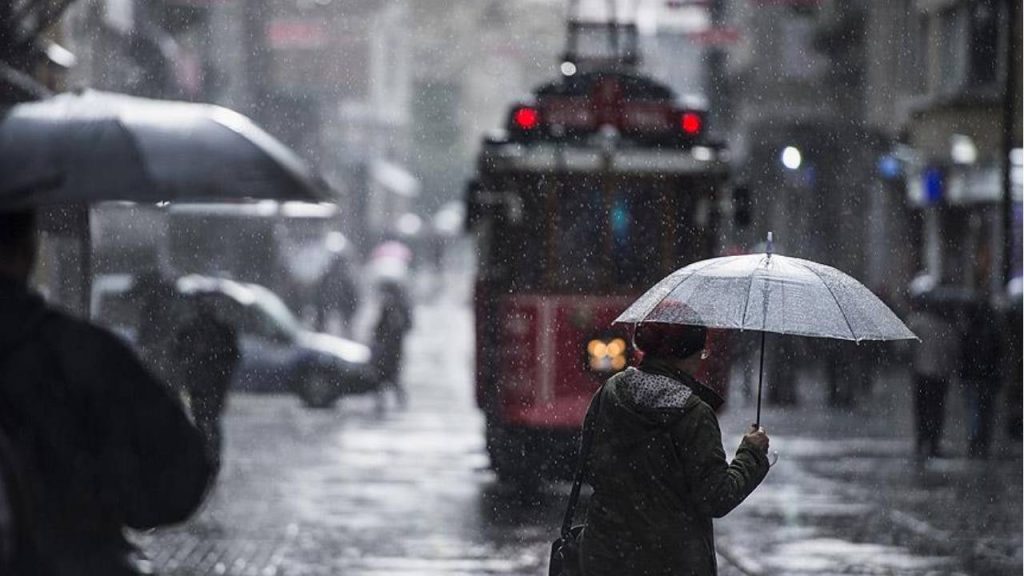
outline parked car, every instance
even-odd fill
[[[372,368],[370,348],[354,341],[306,329],[278,296],[263,286],[208,276],[188,275],[174,282],[175,291],[181,298],[174,306],[189,307],[204,301],[220,320],[235,328],[238,335],[241,360],[232,382],[232,389],[256,392],[294,392],[310,407],[330,407],[341,396],[371,392],[377,389],[378,381]],[[97,283],[93,299],[94,315],[124,337],[133,341],[138,331],[139,319],[137,297],[133,297],[130,282],[120,279]],[[135,308],[134,316],[127,308]]]

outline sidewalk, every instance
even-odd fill
[[[805,400],[796,408],[766,408],[761,420],[780,456],[763,485],[732,514],[716,523],[724,572],[754,575],[795,574],[953,574],[1020,575],[1022,567],[1022,465],[1020,444],[1007,440],[998,426],[992,460],[966,460],[962,400],[953,388],[947,400],[947,421],[944,435],[947,458],[919,462],[913,458],[913,419],[909,384],[902,374],[890,373],[877,382],[873,396],[857,408],[842,411],[827,407],[812,381],[801,382]],[[753,420],[754,408],[738,401],[722,415],[723,438],[728,451],[736,444],[743,430]]]

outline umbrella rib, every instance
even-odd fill
[[[153,188],[159,188],[159,183],[153,176],[149,162],[142,152],[141,142],[134,132],[126,125],[120,115],[115,115],[113,121],[114,126],[120,131],[131,144],[130,148],[136,157],[136,161],[141,173],[149,180]]]
[[[744,303],[744,307],[740,322],[740,330],[743,330],[745,326],[745,322],[749,305],[754,275],[758,269],[755,269],[753,273],[749,276],[748,285],[748,290],[747,297]],[[762,331],[765,326],[766,318],[762,322]],[[760,260],[759,263],[760,266]]]
[[[680,288],[685,282],[695,276],[695,272],[703,270],[717,264],[722,262],[713,260],[694,270],[673,287],[661,298],[653,302],[647,310],[640,317],[640,322],[644,322],[649,314],[666,298],[673,292]]]
[[[802,262],[795,262],[817,276],[819,279],[829,292],[837,306],[847,326],[854,341],[859,341],[845,312],[834,292],[821,275],[815,270],[813,268]]]

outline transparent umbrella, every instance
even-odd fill
[[[772,254],[772,241],[770,232],[766,253],[724,257],[700,261],[675,271],[655,285],[624,311],[614,322],[622,324],[638,324],[646,322],[693,324],[714,328],[761,331],[761,366],[758,390],[757,424],[760,420],[765,336],[766,332],[857,341],[916,339],[916,335],[872,292],[855,279],[834,268],[807,260]]]

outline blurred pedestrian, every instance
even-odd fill
[[[801,348],[806,344],[794,338],[776,338],[772,344],[772,350],[765,360],[765,388],[766,400],[769,404],[779,406],[795,406],[799,404],[798,375],[797,371],[799,364],[795,359],[805,357]]]
[[[954,323],[942,315],[934,304],[926,302],[927,295],[916,295],[912,303],[913,307],[906,324],[922,341],[916,345],[913,362],[913,379],[916,432],[916,454],[921,457],[939,456],[945,415],[945,400],[951,379],[955,376],[960,356],[960,338]]]
[[[728,514],[760,484],[768,470],[768,438],[763,429],[751,429],[743,438],[732,462],[727,463],[715,410],[723,399],[693,378],[702,360],[707,330],[703,327],[651,323],[639,325],[634,342],[645,354],[638,368],[629,368],[609,379],[591,404],[586,418],[594,430],[586,480],[594,487],[580,549],[582,572],[588,576],[658,574],[714,575],[717,571],[712,520]]]
[[[334,259],[320,280],[317,286],[317,329],[323,332],[332,332],[332,322],[336,317],[341,328],[337,331],[343,335],[347,334],[359,302],[358,290],[353,278],[352,267],[345,254],[338,254]]]
[[[977,302],[968,306],[962,338],[959,376],[963,387],[967,407],[968,457],[983,458],[988,456],[996,400],[1002,384],[1000,371],[1004,349],[1003,332],[999,318],[987,302]]]
[[[1007,291],[1009,301],[1004,317],[1004,325],[1007,331],[1006,347],[1004,357],[1004,371],[1006,383],[1004,430],[1006,438],[1019,443],[1024,435],[1023,416],[1024,394],[1022,360],[1023,353],[1022,348],[1022,325],[1024,321],[1022,310],[1021,277],[1016,277],[1010,284]]]
[[[853,405],[852,380],[847,373],[848,366],[846,353],[850,352],[845,348],[848,343],[830,339],[822,339],[812,343],[811,347],[817,354],[812,353],[811,357],[818,357],[823,364],[823,371],[828,393],[828,402],[830,407],[837,408],[848,408]]]
[[[412,324],[411,310],[404,288],[400,283],[392,280],[384,280],[379,283],[380,311],[374,331],[373,344],[373,360],[381,386],[378,392],[378,408],[383,410],[386,401],[385,394],[387,389],[394,390],[399,407],[405,408],[407,401],[407,393],[400,380],[404,338]]]
[[[823,339],[809,344],[813,351],[821,351],[818,355],[824,362],[824,372],[828,389],[828,400],[831,407],[841,409],[850,409],[856,407],[861,399],[870,396],[879,360],[883,353],[883,344],[875,342],[858,342],[854,344],[848,341]]]
[[[178,295],[172,283],[163,277],[159,270],[152,269],[141,272],[137,277],[131,290],[131,297],[139,302],[136,341],[142,359],[146,365],[157,377],[166,382],[174,381],[174,367],[171,357],[175,330]]]
[[[51,308],[29,289],[28,280],[35,262],[34,212],[0,212],[0,428],[9,439],[27,477],[26,509],[31,511],[32,538],[42,552],[34,574],[102,576],[141,574],[134,547],[125,539],[125,528],[147,529],[184,521],[199,506],[211,479],[211,467],[201,436],[169,389],[150,374],[122,340],[105,330]]]
[[[225,407],[227,394],[233,374],[241,357],[236,332],[233,326],[219,319],[206,302],[197,301],[194,317],[179,328],[176,337],[173,356],[177,359],[179,384],[187,395],[194,421],[205,437],[208,452],[216,470],[220,467],[222,447],[222,415]]]

